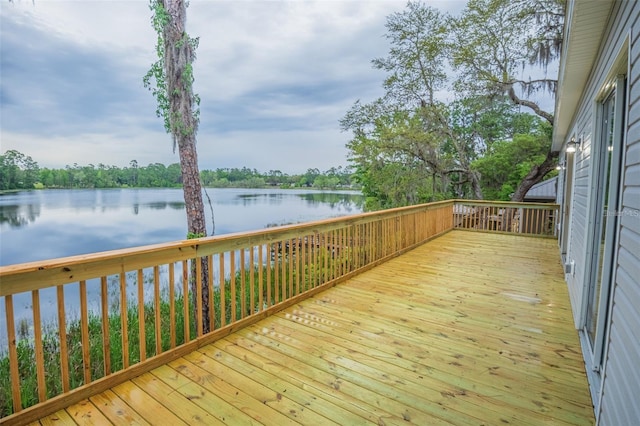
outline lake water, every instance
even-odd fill
[[[185,239],[187,232],[182,189],[106,189],[102,190],[51,190],[29,191],[0,195],[0,265],[6,265]],[[310,221],[362,212],[364,200],[360,193],[350,191],[326,192],[306,190],[250,189],[207,189],[212,201],[216,235],[259,229],[272,225]],[[208,234],[211,234],[211,209],[206,205]]]
[[[187,229],[182,189],[106,189],[102,190],[45,190],[0,194],[0,265],[7,265],[186,239]],[[360,193],[351,191],[321,192],[313,190],[247,189],[207,189],[212,202],[216,235],[260,229],[270,226],[310,221],[359,213],[363,210],[364,198]],[[31,293],[23,293],[14,297],[16,323],[31,316]],[[44,319],[56,317],[55,290],[41,291],[41,304]],[[0,298],[0,353],[6,343],[6,323],[4,298]],[[206,204],[208,234],[211,234],[211,208]]]

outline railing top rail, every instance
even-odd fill
[[[297,224],[287,225],[246,232],[235,233],[115,250],[12,265],[0,266],[0,296],[8,295],[102,276],[106,276],[167,263],[191,259],[197,257],[271,242],[317,232],[328,231],[342,227],[367,223],[385,217],[409,214],[415,211],[439,208],[454,205],[452,200],[364,213]]]
[[[469,206],[486,206],[509,207],[525,207],[533,209],[544,209],[559,208],[559,204],[553,203],[525,202],[500,201],[480,200],[457,199],[453,200],[454,204]]]

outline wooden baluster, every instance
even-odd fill
[[[384,235],[383,239],[384,243],[383,249],[381,257],[385,257],[390,254],[392,245],[392,226],[394,219],[392,218],[388,218],[383,221]]]
[[[310,288],[309,284],[310,264],[310,253],[309,236],[307,235],[302,238],[301,244],[301,291],[304,292]]]
[[[300,294],[300,281],[301,275],[300,271],[301,257],[301,253],[303,253],[303,245],[304,245],[302,237],[298,237],[294,240],[296,241],[295,256],[295,261],[294,270],[295,280],[296,294]]]
[[[402,241],[402,243],[406,244],[408,240],[406,235],[401,235],[400,233],[401,225],[399,229],[395,226],[402,221],[407,219],[406,214],[405,217],[395,218],[389,218],[386,220],[387,224],[387,241],[386,250],[383,257],[391,256],[395,251],[395,246],[396,240]]]
[[[215,328],[215,303],[214,280],[213,255],[207,256],[208,274],[208,281],[209,303],[209,317],[210,331],[213,331]]]
[[[323,283],[324,283],[328,282],[329,276],[329,239],[328,232],[324,232],[322,240],[323,240],[324,254],[325,252],[324,259],[324,278],[322,282]]]
[[[230,306],[231,312],[231,323],[234,323],[236,320],[236,308],[237,304],[236,297],[236,273],[235,254],[235,250],[230,251],[230,280],[231,286],[230,286],[231,308]]]
[[[372,253],[369,263],[377,261],[377,254],[378,250],[377,250],[380,239],[378,224],[377,222],[370,222],[370,231],[371,235],[370,242]]]
[[[408,223],[415,224],[416,213],[410,215],[406,215],[399,218],[391,218],[390,222],[390,230],[391,242],[389,255],[394,254],[401,249],[410,245],[416,237],[416,228],[413,227],[414,232],[406,232],[409,228]]]
[[[352,250],[351,261],[351,271],[357,270],[360,266],[360,253],[361,249],[360,232],[360,225],[352,225],[351,237],[352,239],[350,245]]]
[[[346,231],[345,238],[345,246],[347,253],[345,257],[346,261],[345,266],[345,274],[353,271],[355,262],[355,245],[356,243],[354,234],[355,232],[355,225],[349,225]]]
[[[454,228],[457,228],[463,217],[461,214],[461,206],[454,204],[452,207],[452,212],[453,224]]]
[[[40,308],[39,290],[32,290],[32,305],[33,317],[34,335],[36,371],[37,376],[38,394],[39,402],[44,402],[47,398],[44,364],[44,354],[42,340],[42,328]]]
[[[361,230],[362,246],[361,251],[362,261],[360,266],[363,267],[367,266],[369,257],[368,258],[369,246],[368,225],[365,223],[361,225]]]
[[[536,226],[533,231],[537,234],[542,235],[544,234],[544,230],[545,226],[544,221],[544,210],[540,209],[539,208],[536,212],[537,219],[536,222]]]
[[[264,306],[264,294],[263,296],[264,288],[263,282],[264,278],[264,267],[265,269],[264,260],[264,245],[260,245],[258,248],[258,308],[258,312],[262,311]]]
[[[386,244],[387,240],[385,237],[385,222],[389,222],[388,221],[383,219],[384,220],[378,221],[378,222],[377,226],[379,235],[379,242],[377,246],[378,248],[378,254],[377,259],[379,259],[383,258],[384,254],[384,244]]]
[[[334,241],[332,253],[332,257],[334,262],[333,273],[333,279],[336,279],[340,277],[341,263],[342,259],[341,258],[342,251],[341,238],[341,229],[337,229],[333,231],[333,237]]]
[[[245,317],[246,313],[246,287],[245,283],[246,279],[246,269],[245,262],[246,264],[245,255],[245,250],[244,248],[240,250],[240,312],[240,319]]]
[[[309,261],[308,256],[309,250],[307,250],[309,246],[309,237],[303,237],[300,241],[300,267],[298,275],[300,275],[300,289],[303,293],[309,289],[309,267],[308,269]]]
[[[13,411],[18,412],[22,410],[21,396],[20,391],[19,369],[17,351],[17,344],[16,340],[14,312],[12,295],[5,295],[5,310],[7,330],[9,357],[9,365],[11,381],[11,386],[13,401]]]
[[[196,332],[198,337],[203,336],[203,315],[202,292],[202,271],[201,258],[197,257],[191,260],[195,265],[195,287],[196,321]]]
[[[463,216],[463,222],[464,220],[463,228],[467,229],[468,227],[469,229],[469,219],[470,213],[467,206],[463,205],[460,205],[461,213]]]
[[[170,332],[170,342],[171,348],[176,348],[176,336],[177,332],[176,327],[176,317],[175,304],[176,300],[175,289],[175,265],[172,261],[169,265],[169,310]]]
[[[347,250],[345,239],[346,228],[340,228],[338,231],[338,277],[344,276],[345,262],[345,258]]]
[[[283,301],[287,299],[287,288],[288,278],[287,270],[288,270],[287,266],[291,259],[288,253],[290,249],[290,244],[288,248],[286,243],[283,239],[282,244],[283,244],[282,249],[282,256],[283,256],[281,264],[281,297],[280,301]]]
[[[219,254],[219,278],[220,310],[220,322],[222,328],[226,325],[226,297],[225,268],[225,256],[224,252]]]
[[[255,247],[251,245],[249,255],[249,290],[250,288],[249,295],[250,309],[248,313],[251,315],[256,312],[257,312],[255,304],[255,255],[254,253]]]
[[[334,257],[336,265],[335,271],[336,271],[334,278],[339,278],[342,274],[342,264],[343,260],[342,257],[344,245],[343,236],[343,228],[339,228],[341,229],[336,230],[336,246],[334,250]]]
[[[271,278],[272,265],[271,256],[275,249],[273,244],[267,244],[267,250],[268,250],[266,262],[266,303],[268,309],[272,304],[272,276]]]
[[[107,376],[111,374],[110,338],[109,317],[108,299],[107,276],[101,276],[101,308],[103,348],[104,376]],[[58,286],[58,290],[62,292],[62,286]],[[66,338],[65,340],[65,351],[66,349]],[[62,313],[64,316],[64,309]]]
[[[332,281],[335,277],[336,255],[336,238],[335,234],[336,234],[335,230],[328,231],[328,237],[329,241],[328,246],[329,268],[328,273],[328,281]]]
[[[312,287],[315,288],[319,284],[321,271],[320,264],[319,251],[320,253],[319,234],[314,232],[313,239],[313,276]]]
[[[129,367],[130,360],[129,351],[128,324],[128,310],[126,290],[126,275],[123,266],[119,277],[120,289],[120,305],[121,327],[121,332],[123,367],[125,369]]]
[[[479,228],[481,217],[480,219],[481,210],[480,206],[470,207],[472,206],[464,206],[468,209],[469,213],[470,211],[468,224],[467,228]]]
[[[376,221],[378,222],[373,223],[372,229],[373,229],[372,245],[373,245],[374,252],[372,260],[376,261],[380,258],[381,246],[383,240],[382,233],[382,229],[380,221]]]
[[[188,261],[183,259],[182,264],[182,292],[183,296],[184,334],[184,343],[191,341],[190,330],[190,319],[191,321],[189,310],[190,301],[189,292],[188,265]]]
[[[354,225],[350,225],[344,229],[344,248],[343,275],[347,274],[353,270],[353,262],[354,248],[353,231]]]
[[[296,253],[295,244],[295,239],[291,239],[289,243],[289,258],[288,262],[289,270],[289,275],[288,279],[289,287],[289,291],[287,299],[293,297],[294,293],[293,294],[294,271],[294,265]]]
[[[281,241],[274,244],[274,272],[273,295],[273,304],[277,304],[279,301],[279,296],[280,278],[279,280],[280,271],[279,262],[283,248]]]
[[[145,316],[145,311],[144,282],[144,272],[141,268],[137,272],[138,296],[138,301],[139,331],[138,329],[139,337],[139,351],[140,361],[146,360],[146,331],[145,327],[146,323]]]
[[[356,248],[357,252],[356,263],[356,269],[361,268],[364,264],[364,248],[365,248],[363,239],[364,237],[364,225],[358,224],[356,227],[355,237],[356,241]]]
[[[82,280],[79,282],[80,302],[81,326],[81,337],[82,351],[84,384],[87,384],[91,382],[90,357],[89,355],[90,351],[89,344],[88,321],[88,310],[86,288],[86,281]]]
[[[157,264],[154,268],[154,296],[155,328],[155,336],[156,356],[162,352],[161,314],[160,293],[160,280],[159,267]]]
[[[387,223],[388,221],[385,219],[381,219],[377,221],[378,234],[379,232],[378,238],[378,242],[377,246],[378,250],[378,254],[377,258],[383,258],[385,251],[385,247],[388,241],[386,234],[388,226]]]
[[[70,390],[69,369],[68,350],[67,341],[65,307],[64,296],[64,288],[62,284],[56,287],[57,293],[58,328],[60,348],[60,355],[61,377],[62,388],[65,393]],[[6,324],[9,324],[8,320]]]

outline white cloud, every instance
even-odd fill
[[[216,136],[211,139],[199,137],[198,146],[199,163],[213,169],[220,167],[242,167],[248,165],[261,171],[278,170],[288,173],[300,173],[305,171],[309,168],[317,168],[325,170],[335,166],[346,165],[346,150],[344,146],[347,141],[348,136],[333,129],[312,129],[308,130],[276,130],[261,132],[253,132],[239,131]]]
[[[192,0],[188,12],[187,31],[201,40],[194,69],[197,90],[203,102],[198,144],[200,165],[204,168],[247,166],[261,170],[278,169],[290,173],[317,167],[321,169],[346,164],[347,134],[340,133],[338,121],[357,99],[369,101],[381,94],[382,73],[371,68],[370,60],[387,54],[384,22],[390,13],[404,9],[405,0],[344,0],[302,1],[226,0],[204,1]],[[148,1],[24,1],[2,2],[0,10],[2,44],[1,61],[1,150],[16,149],[32,157],[44,167],[63,167],[68,164],[103,164],[125,166],[134,158],[141,164],[178,162],[170,137],[162,132],[162,120],[155,117],[155,101],[142,84],[143,75],[155,58],[155,35],[151,27]],[[462,7],[461,1],[432,2],[442,10]]]

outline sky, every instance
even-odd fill
[[[187,13],[187,33],[200,39],[194,70],[196,92],[201,98],[201,113],[197,144],[200,169],[248,167],[264,172],[277,169],[287,173],[301,173],[310,168],[327,169],[348,164],[346,146],[351,134],[340,130],[339,121],[357,99],[368,103],[382,95],[383,72],[372,68],[371,59],[385,56],[390,48],[384,36],[386,16],[405,8],[405,0],[333,0],[305,1],[225,0],[191,1]],[[156,100],[144,86],[141,80],[155,59],[155,38],[147,0],[105,1],[2,0],[0,7],[0,152],[14,149],[32,157],[41,167],[60,168],[70,165],[104,164],[125,167],[134,159],[142,166],[158,162],[166,165],[180,161],[173,151],[171,138],[164,130],[162,119],[155,116]],[[461,10],[466,2],[441,0],[426,2],[446,13]]]

